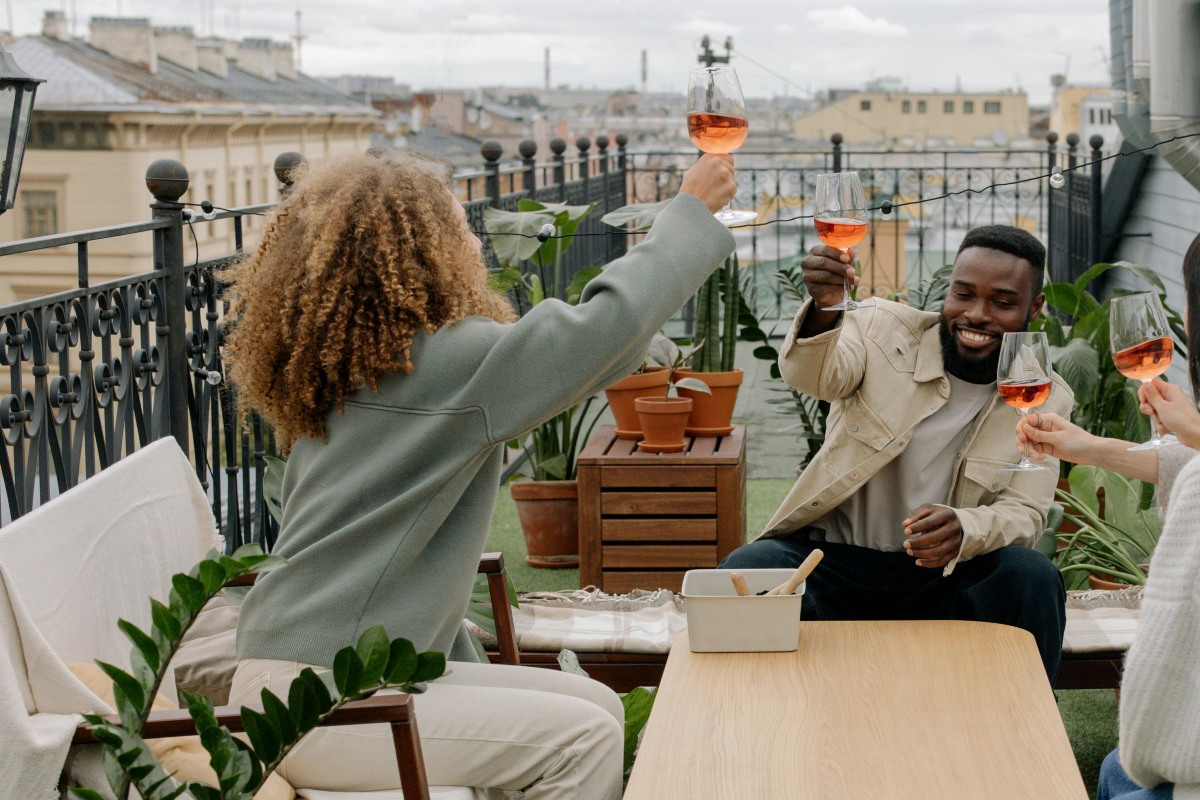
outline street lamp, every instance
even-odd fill
[[[45,81],[30,76],[19,67],[11,54],[0,43],[0,144],[3,148],[3,162],[0,173],[0,215],[13,207],[25,148],[29,133],[31,114],[37,85]]]

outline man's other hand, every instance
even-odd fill
[[[929,568],[942,568],[959,555],[963,539],[961,525],[955,512],[950,508],[925,504],[911,511],[902,523],[905,536],[904,547],[907,554],[915,558],[918,566]]]

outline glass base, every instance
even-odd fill
[[[1004,466],[999,468],[1000,471],[1048,471],[1048,467],[1031,462],[1022,461],[1012,465]]]
[[[749,222],[757,218],[758,214],[752,211],[740,210],[724,209],[714,214],[717,221],[728,227]]]
[[[1168,435],[1150,440],[1126,449],[1130,452],[1152,450],[1180,444],[1177,438],[1173,433]]]
[[[862,301],[858,301],[851,299],[847,299],[837,304],[822,308],[823,311],[851,311],[864,308],[871,308],[876,306],[874,299],[867,299]]]

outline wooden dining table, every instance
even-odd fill
[[[693,653],[684,632],[673,645],[623,800],[914,800],[994,798],[998,800],[1086,800],[1087,794],[1034,641],[1027,631],[997,624],[960,621],[802,622],[795,652]]]

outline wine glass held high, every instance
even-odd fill
[[[1121,374],[1144,384],[1165,373],[1172,363],[1173,343],[1166,315],[1156,294],[1151,291],[1113,298],[1110,308],[1110,341],[1114,365]],[[1160,436],[1153,416],[1150,416],[1151,438],[1144,443],[1131,447],[1131,451],[1149,450],[1178,443],[1174,435]]]
[[[698,149],[706,153],[728,154],[736,150],[745,142],[749,125],[743,96],[735,70],[728,66],[710,66],[693,70],[689,75],[687,119],[689,136]],[[716,219],[727,226],[748,222],[758,217],[754,211],[733,210],[727,205],[715,215]]]
[[[857,172],[821,173],[816,179],[814,202],[815,207],[814,224],[817,235],[824,244],[846,253],[866,236],[868,225],[868,212],[864,191]],[[823,309],[829,311],[850,311],[875,305],[874,300],[855,301],[851,295],[853,281],[847,276],[844,280],[844,295],[841,302]]]
[[[1051,366],[1048,339],[1044,332],[1006,332],[1003,336],[997,371],[997,388],[1002,401],[1016,409],[1023,418],[1031,409],[1040,406],[1050,397],[1052,387]],[[1036,471],[1049,469],[1030,460],[1028,451],[1024,451],[1016,464],[999,468],[1003,471]]]

